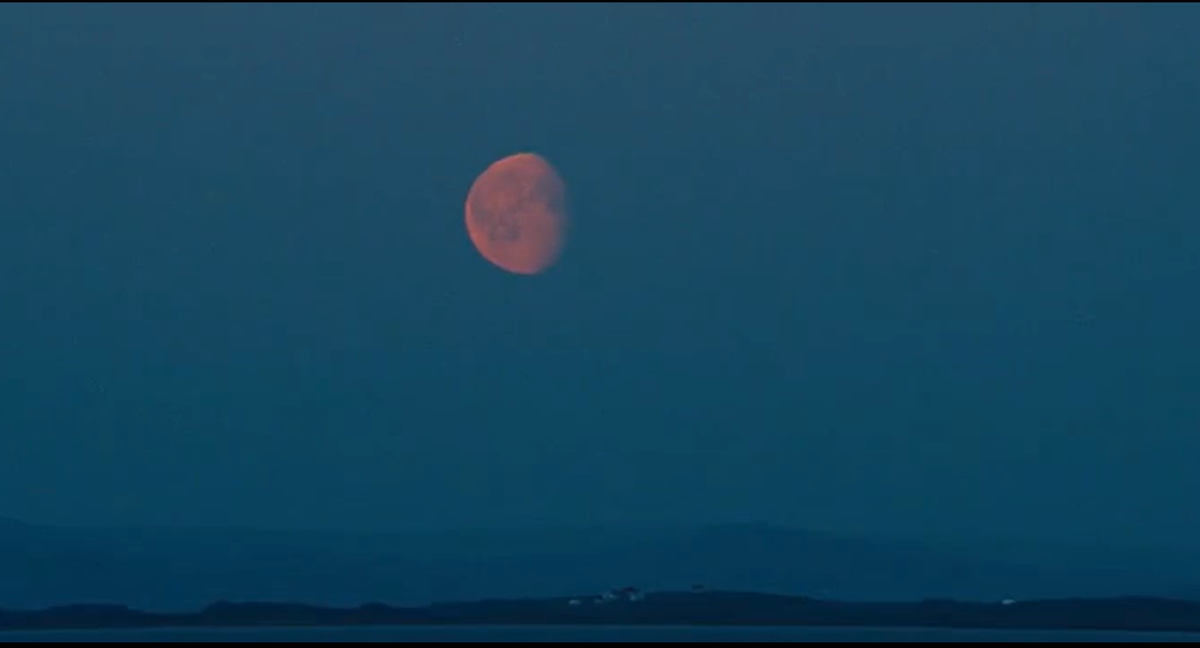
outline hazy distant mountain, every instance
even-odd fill
[[[915,544],[879,542],[763,525],[713,526],[690,530],[548,529],[524,532],[457,532],[414,534],[349,534],[222,529],[202,530],[151,529],[88,530],[51,528],[0,521],[0,608],[28,608],[73,603],[119,603],[150,610],[193,610],[216,600],[274,600],[329,605],[353,605],[368,601],[407,605],[439,601],[504,597],[577,595],[630,584],[648,589],[680,589],[699,583],[713,588],[875,599],[967,598],[986,599],[1067,596],[1155,595],[1200,596],[1200,572],[1194,563],[1139,571],[1134,558],[1121,565],[1001,560],[984,555],[966,556]]]

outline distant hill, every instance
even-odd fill
[[[27,525],[0,521],[0,608],[31,609],[67,604],[120,604],[153,611],[194,610],[214,600],[264,600],[350,606],[372,600],[395,605],[419,605],[437,601],[564,596],[631,584],[649,590],[679,590],[701,583],[711,588],[856,599],[918,600],[926,598],[997,599],[1126,595],[1200,597],[1200,573],[1191,562],[1172,568],[1138,570],[1136,559],[1100,564],[1005,560],[911,543],[873,541],[766,525],[729,525],[680,530],[546,529],[517,532],[459,532],[391,534],[353,534],[215,529],[67,529]]]
[[[40,610],[0,612],[0,634],[11,631],[177,628],[274,628],[431,625],[438,626],[487,625],[558,626],[786,626],[895,627],[1128,631],[1186,633],[1200,632],[1200,602],[1142,598],[1075,599],[987,602],[953,601],[883,602],[847,602],[747,592],[694,591],[642,593],[633,589],[603,597],[491,600],[396,608],[375,603],[345,608],[263,602],[242,603],[218,602],[192,613],[149,613],[119,605],[76,605]]]

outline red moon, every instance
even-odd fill
[[[495,162],[476,178],[467,195],[465,207],[465,221],[470,240],[481,255],[491,263],[509,272],[524,275],[537,275],[556,263],[564,247],[568,225],[565,185],[554,168],[543,157],[530,153],[518,153]]]

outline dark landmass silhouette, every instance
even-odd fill
[[[479,601],[404,608],[373,604],[349,608],[331,608],[293,604],[217,602],[196,613],[149,613],[121,606],[70,606],[30,612],[0,612],[0,631],[95,630],[163,628],[198,628],[511,625],[732,626],[893,627],[1016,630],[1056,630],[1200,632],[1200,602],[1140,598],[1082,599],[988,602],[927,601],[917,602],[845,602],[781,595],[713,591],[651,593],[636,601],[619,599],[602,602],[594,597]]]
[[[1102,551],[1089,547],[1040,552],[1013,545],[957,546],[862,538],[761,524],[735,524],[666,529],[549,527],[519,530],[377,533],[274,531],[245,529],[63,528],[0,521],[0,609],[46,609],[81,601],[118,604],[152,612],[189,612],[221,599],[247,601],[304,601],[319,606],[347,608],[369,600],[410,609],[440,601],[474,601],[513,597],[544,600],[606,590],[615,583],[634,583],[650,591],[686,591],[696,582],[721,591],[749,591],[847,601],[919,601],[926,598],[965,600],[1110,598],[1128,595],[1200,601],[1200,562],[1195,555],[1136,550]]]

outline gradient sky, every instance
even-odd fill
[[[1176,5],[412,4],[414,5],[0,5],[0,516],[63,524],[223,524],[340,529],[599,523],[776,522],[836,531],[973,538],[1014,537],[1184,545],[1200,542],[1200,340],[1196,287],[1200,272],[1200,7]],[[571,190],[574,235],[558,267],[536,278],[505,275],[470,247],[461,210],[470,182],[496,158],[531,150],[554,162]]]

